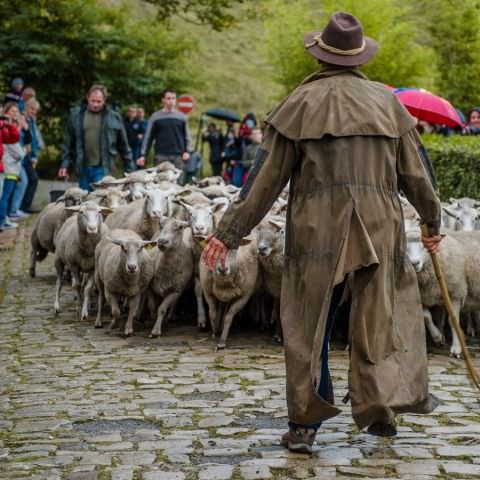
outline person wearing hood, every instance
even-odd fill
[[[11,87],[10,91],[5,95],[4,102],[6,104],[10,102],[14,102],[19,104],[19,108],[21,113],[23,110],[23,104],[22,93],[24,86],[24,82],[22,78],[17,77],[12,80]]]
[[[91,184],[97,182],[106,175],[112,175],[115,171],[115,161],[118,152],[121,156],[123,161],[123,171],[128,172],[133,170],[132,152],[128,142],[123,121],[119,113],[106,106],[107,92],[103,85],[92,85],[86,96],[87,103],[72,109],[68,121],[63,150],[63,157],[58,174],[59,178],[68,178],[68,168],[74,167],[79,181],[79,186],[86,190],[92,191]]]
[[[440,204],[427,171],[415,120],[383,84],[371,81],[357,68],[372,59],[377,51],[377,43],[364,35],[360,21],[349,13],[334,13],[324,30],[308,33],[304,48],[322,64],[321,70],[306,78],[267,118],[265,136],[247,180],[236,201],[231,204],[202,254],[202,261],[211,269],[224,260],[229,250],[237,249],[241,242],[269,211],[275,200],[289,181],[281,303],[281,317],[286,359],[286,385],[289,427],[280,444],[294,452],[311,453],[317,431],[321,424],[342,412],[335,404],[328,362],[328,344],[337,308],[342,298],[348,295],[351,300],[349,339],[350,363],[348,393],[356,425],[374,435],[391,436],[396,435],[395,416],[401,412],[428,413],[436,406],[436,399],[429,394],[425,329],[416,274],[407,256],[402,211],[398,195],[400,188],[426,223],[431,236],[422,238],[430,253],[439,251]]]

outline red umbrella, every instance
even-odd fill
[[[445,125],[451,127],[462,127],[463,124],[455,108],[446,100],[423,89],[398,89],[395,93],[400,101],[415,118],[434,124]]]
[[[387,84],[383,84],[384,87],[393,92],[395,92],[396,88],[391,86],[392,85]]]

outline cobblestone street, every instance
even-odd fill
[[[93,320],[78,322],[72,289],[65,287],[63,293],[63,312],[57,317],[53,314],[54,282],[52,255],[38,265],[35,280],[28,277],[28,230],[29,220],[26,229],[0,234],[0,478],[6,480],[182,480],[346,478],[464,479],[480,477],[480,415],[479,394],[469,385],[462,361],[449,358],[446,354],[430,356],[431,391],[443,402],[430,416],[399,416],[399,434],[393,440],[376,438],[359,431],[352,422],[349,406],[343,406],[343,413],[321,427],[313,457],[290,454],[279,445],[280,436],[286,430],[285,377],[282,348],[254,331],[240,332],[233,327],[227,350],[215,351],[213,339],[190,324],[171,323],[162,338],[149,339],[147,327],[138,326],[136,335],[126,339],[105,327],[101,330],[93,328]],[[330,358],[337,405],[346,393],[347,353],[334,350]]]

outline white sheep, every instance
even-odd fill
[[[192,283],[194,272],[194,262],[192,248],[192,235],[188,223],[171,218],[163,220],[161,230],[154,238],[158,247],[152,254],[154,263],[154,274],[149,289],[149,303],[152,309],[156,307],[156,321],[151,333],[150,337],[155,337],[162,334],[162,327],[173,312],[176,303],[182,294]]]
[[[94,278],[98,291],[98,307],[95,328],[102,328],[102,312],[104,299],[111,306],[112,316],[111,328],[115,327],[120,317],[120,302],[123,297],[128,303],[129,313],[124,328],[124,336],[133,335],[133,320],[138,316],[142,295],[146,290],[153,276],[154,268],[152,258],[146,249],[154,246],[156,242],[143,240],[135,231],[123,229],[114,229],[104,236],[97,246],[95,252],[95,271]]]
[[[446,236],[442,242],[439,257],[457,318],[460,318],[460,311],[472,312],[480,310],[480,231],[473,232],[453,232]],[[424,313],[427,325],[435,341],[439,342],[443,337],[433,323],[429,309],[435,306],[443,306],[443,300],[430,256],[423,247],[419,232],[407,232],[407,253],[417,273]],[[454,331],[452,331],[452,344],[450,350],[451,355],[458,357],[461,353],[459,341]]]
[[[50,203],[41,211],[34,224],[30,239],[31,246],[29,272],[31,277],[35,277],[36,273],[36,263],[45,259],[49,252],[52,253],[55,251],[55,239],[58,232],[68,217],[74,213],[64,208],[79,205],[86,197],[88,192],[77,187],[73,187],[66,190],[65,194],[60,197],[56,202]]]
[[[242,241],[242,245],[236,250],[230,250],[227,255],[224,266],[219,259],[213,273],[201,262],[199,267],[201,284],[209,309],[209,315],[213,337],[217,334],[223,319],[223,329],[217,346],[220,350],[225,347],[234,316],[247,304],[250,299],[259,289],[258,261],[255,231]]]
[[[63,275],[66,267],[72,276],[72,286],[77,290],[77,296],[81,310],[81,319],[88,318],[89,295],[93,286],[93,277],[95,248],[102,236],[108,229],[103,225],[102,214],[109,213],[110,209],[100,207],[93,202],[88,201],[79,206],[65,208],[78,213],[67,219],[57,234],[54,262],[57,277],[54,310],[57,315],[60,311],[60,297]],[[84,290],[83,306],[81,291],[83,273],[87,274]]]

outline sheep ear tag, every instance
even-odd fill
[[[151,244],[147,244],[145,247],[145,248],[147,251],[151,251],[153,249],[153,245]]]

